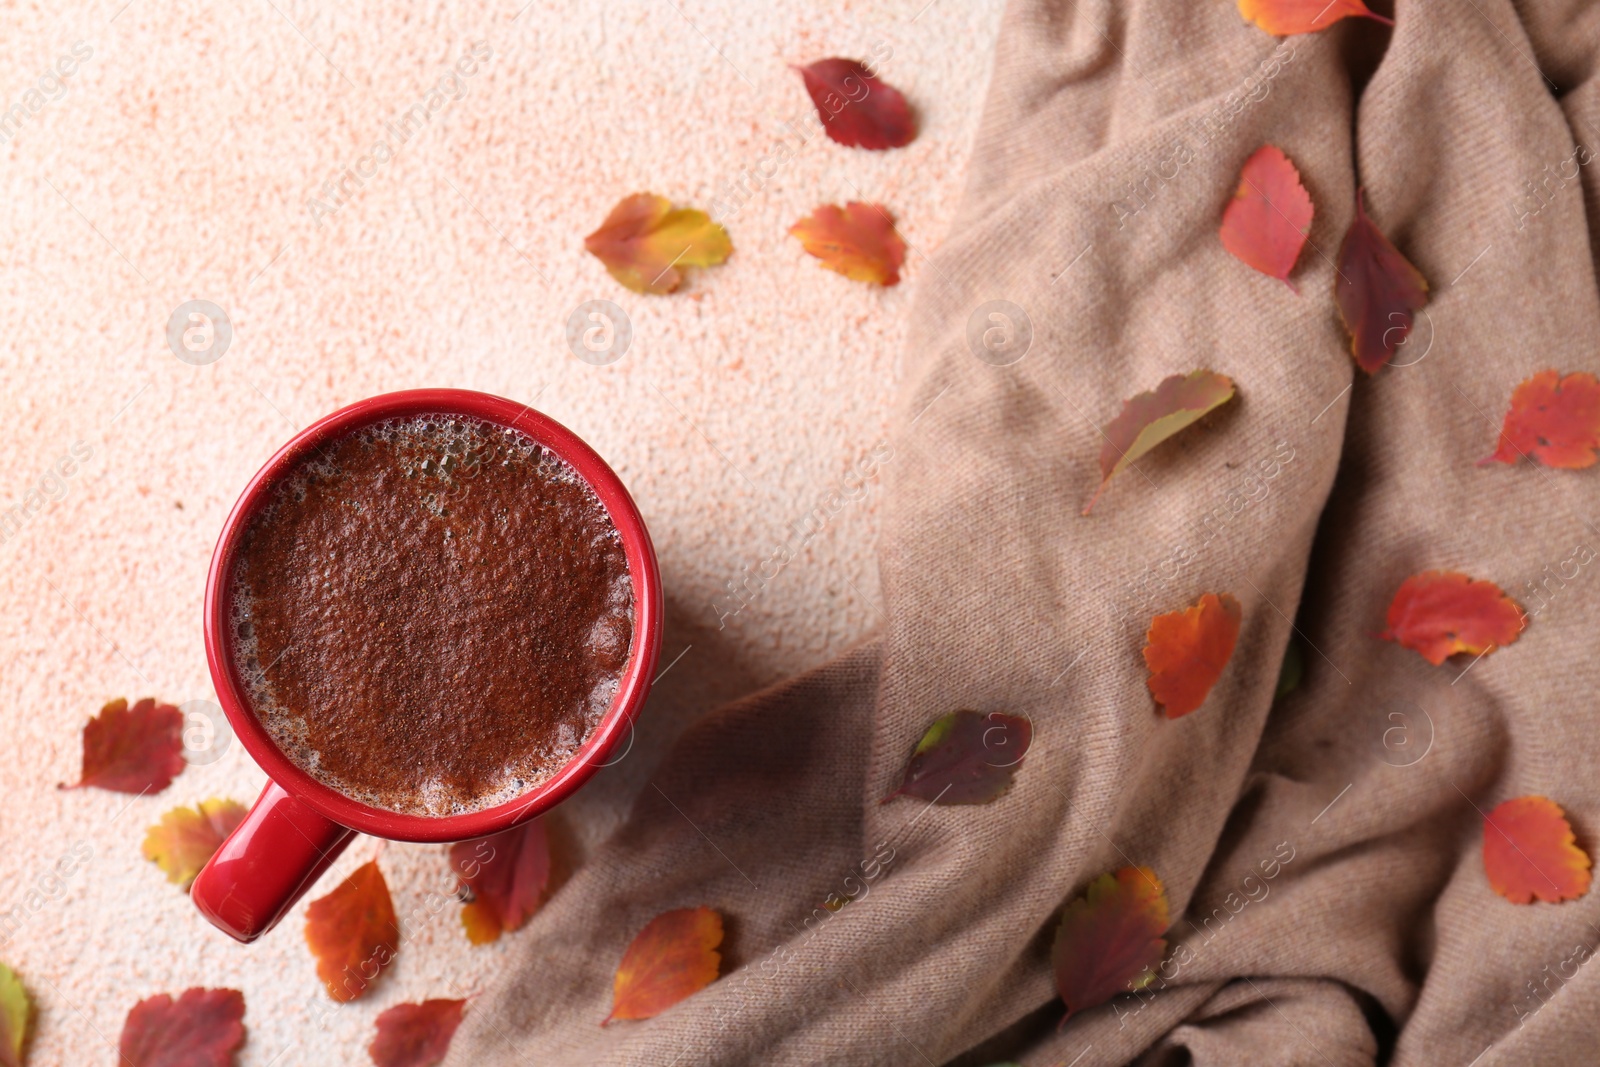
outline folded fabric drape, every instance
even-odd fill
[[[1068,1064],[1559,1064],[1589,1062],[1600,1030],[1600,972],[1584,962],[1600,936],[1600,892],[1561,904],[1514,905],[1491,891],[1481,860],[1483,813],[1510,796],[1547,795],[1563,806],[1585,848],[1600,846],[1600,659],[1599,474],[1522,465],[1484,467],[1514,386],[1540,370],[1599,372],[1600,307],[1594,274],[1600,187],[1588,162],[1600,143],[1600,10],[1585,4],[1397,4],[1394,30],[1365,19],[1281,41],[1242,21],[1231,3],[1014,0],[1006,16],[962,217],[934,259],[913,259],[918,296],[885,488],[882,632],[832,664],[703,717],[665,757],[628,818],[514,940],[469,1011],[447,1064]],[[1132,864],[1157,871],[1172,901],[1168,964],[1146,989],[1060,1023],[1049,950],[1059,910],[1097,875]],[[1359,185],[1370,215],[1431,282],[1431,300],[1394,365],[1369,378],[1355,369],[1331,293]],[[1035,738],[1010,792],[986,806],[939,806],[888,795],[928,723],[958,707],[1028,716]],[[1530,616],[1515,645],[1438,667],[1377,635],[1402,580],[1437,568],[1498,582]],[[654,1020],[605,1026],[615,966],[631,935],[662,910],[714,906],[729,923],[723,978]],[[1317,211],[1290,290],[1229,257],[1216,230],[1245,158],[1270,142],[1294,160]],[[1209,591],[1237,597],[1244,619],[1233,660],[1201,710],[1170,722],[1151,703],[1141,651],[1151,615],[1186,607]],[[1202,366],[1232,377],[1238,398],[1120,475],[1086,518],[1103,426],[1130,395]],[[1292,638],[1305,653],[1304,683],[1275,703],[1279,665]],[[973,339],[991,327],[1009,331],[1005,360]]]

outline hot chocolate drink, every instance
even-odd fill
[[[283,480],[245,530],[232,577],[234,658],[256,715],[286,757],[319,781],[359,801],[396,812],[442,817],[478,810],[515,798],[568,763],[613,703],[633,641],[633,588],[620,536],[590,485],[567,463],[518,431],[467,417],[439,415],[385,421],[324,443]]]

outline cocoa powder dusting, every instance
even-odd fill
[[[592,489],[570,466],[516,431],[459,416],[432,416],[377,424],[325,445],[284,481],[244,534],[234,573],[235,656],[259,717],[285,755],[317,779],[368,804],[400,812],[439,816],[476,810],[514,798],[567,763],[611,705],[630,650],[633,626],[631,581],[619,535]]]

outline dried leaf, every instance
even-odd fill
[[[1493,462],[1513,464],[1528,456],[1550,468],[1579,469],[1594,465],[1600,442],[1600,384],[1593,375],[1579,371],[1562,378],[1556,370],[1545,370],[1524,381],[1514,390],[1495,453],[1479,461],[1480,466]]]
[[[1284,658],[1280,667],[1280,675],[1275,688],[1274,699],[1280,699],[1296,690],[1304,678],[1304,653],[1298,638],[1291,637],[1286,646]]]
[[[907,762],[902,783],[884,802],[899,796],[909,796],[942,805],[981,804],[991,802],[1008,790],[1031,743],[1032,727],[1029,719],[993,712],[986,714],[971,710],[958,710],[936,720],[926,731]]]
[[[1389,26],[1395,25],[1392,20],[1369,10],[1361,0],[1258,0],[1238,0],[1239,11],[1246,20],[1255,24],[1267,32],[1276,36],[1296,35],[1321,30],[1347,17],[1366,17]]]
[[[1458,652],[1478,655],[1514,642],[1524,626],[1524,613],[1494,582],[1474,580],[1458,572],[1428,571],[1406,579],[1397,592],[1387,612],[1387,629],[1379,636],[1418,652],[1436,667]]]
[[[840,58],[827,58],[796,69],[800,72],[828,136],[841,145],[877,150],[900,147],[910,143],[916,135],[915,122],[905,98],[898,90],[877,78],[861,62]]]
[[[551,874],[551,851],[544,821],[538,818],[490,837],[453,844],[450,850],[450,862],[472,894],[472,900],[464,906],[461,917],[469,942],[480,944],[496,941],[503,931],[518,930],[543,903]]]
[[[708,985],[718,977],[721,958],[716,950],[723,938],[723,920],[717,911],[704,907],[671,910],[655,918],[642,929],[626,950],[615,976],[613,1010],[602,1025],[616,1019],[647,1019],[656,1015]]]
[[[724,262],[733,250],[726,231],[701,211],[693,209],[674,209],[667,198],[649,193],[637,193],[620,200],[599,228],[585,238],[585,248],[604,263],[610,275],[629,289],[639,293],[664,294],[676,291],[684,279],[682,267],[710,267]]]
[[[852,201],[842,209],[835,205],[821,205],[809,216],[791,226],[789,232],[800,240],[808,253],[822,260],[825,267],[851,279],[886,286],[897,285],[906,247],[896,230],[892,219],[881,205]]]
[[[1207,593],[1192,607],[1154,617],[1148,630],[1143,655],[1150,673],[1147,684],[1156,701],[1162,705],[1169,720],[1179,718],[1199,708],[1227,665],[1240,632],[1241,607],[1232,595]]]
[[[1513,903],[1527,904],[1536,899],[1552,903],[1578,898],[1586,893],[1591,883],[1591,858],[1575,844],[1575,835],[1560,806],[1543,796],[1525,796],[1504,801],[1485,817],[1483,859],[1486,875],[1494,891]]]
[[[1359,367],[1370,375],[1389,362],[1411,332],[1415,311],[1428,303],[1428,284],[1418,270],[1389,241],[1365,213],[1363,194],[1358,190],[1355,218],[1341,245],[1334,291],[1341,319],[1352,338],[1352,354]]]
[[[1062,1024],[1079,1012],[1099,1006],[1119,994],[1135,991],[1148,984],[1162,961],[1167,943],[1162,937],[1169,925],[1168,904],[1163,886],[1150,867],[1126,867],[1091,881],[1084,895],[1065,906],[1052,946],[1052,965],[1057,989],[1068,1010]]]
[[[461,1020],[465,999],[431,999],[418,1003],[399,1004],[381,1013],[376,1020],[377,1035],[367,1049],[376,1067],[431,1067],[442,1062]]]
[[[246,807],[232,800],[213,798],[201,802],[193,808],[179,807],[165,813],[158,824],[148,828],[141,850],[145,858],[157,864],[167,875],[169,882],[177,883],[186,889],[206,863],[247,814]]]
[[[32,1001],[18,976],[5,963],[0,963],[0,1067],[22,1067],[23,1053],[33,1009]]]
[[[245,1032],[242,1022],[245,1010],[244,996],[239,990],[192,988],[182,993],[176,1001],[167,993],[141,1000],[128,1014],[120,1038],[118,1067],[231,1067],[234,1051],[243,1043]]]
[[[58,788],[77,788],[92,786],[113,791],[136,794],[162,792],[185,767],[182,736],[183,716],[175,706],[156,703],[152,698],[141,699],[130,709],[126,700],[119,698],[104,705],[99,714],[85,725],[82,736],[83,770],[79,784]]]
[[[1265,144],[1244,163],[1239,186],[1224,211],[1220,234],[1224,247],[1240,261],[1265,274],[1287,282],[1306,240],[1314,213],[1312,202],[1300,181],[1298,171],[1278,147]]]
[[[317,972],[329,994],[335,1001],[346,1002],[362,997],[384,967],[392,963],[398,948],[398,928],[389,888],[375,860],[361,866],[329,894],[311,903],[307,908],[305,934],[308,945],[318,960]]]
[[[1103,480],[1082,513],[1088,515],[1112,478],[1164,441],[1233,397],[1235,393],[1232,379],[1202,368],[1187,375],[1174,375],[1163,380],[1154,390],[1138,394],[1124,402],[1121,412],[1101,430],[1104,442],[1098,459]]]

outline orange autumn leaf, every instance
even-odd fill
[[[916,138],[916,124],[905,98],[898,90],[877,78],[864,63],[835,56],[798,68],[829,138],[842,145],[874,150],[902,147]]]
[[[718,977],[721,959],[717,949],[723,939],[723,923],[719,912],[705,907],[672,910],[655,918],[642,929],[626,950],[615,974],[613,1010],[602,1025],[614,1019],[647,1019],[656,1015],[708,985]]]
[[[489,837],[453,844],[450,850],[450,863],[472,895],[462,910],[461,919],[470,943],[481,944],[496,941],[503,932],[519,929],[543,902],[551,875],[551,851],[544,821],[537,817],[520,826]]]
[[[1386,613],[1387,630],[1377,636],[1415,650],[1436,667],[1458,652],[1476,655],[1515,642],[1524,624],[1524,613],[1494,582],[1472,579],[1458,572],[1428,571],[1405,579]]]
[[[118,1067],[232,1067],[235,1050],[244,1042],[245,1029],[241,1022],[245,1012],[244,996],[239,990],[190,988],[174,1000],[169,994],[160,994],[138,1002],[128,1014],[120,1037]]]
[[[392,963],[398,948],[398,927],[389,888],[375,860],[358,868],[329,894],[311,903],[307,908],[305,934],[308,945],[318,961],[317,972],[332,999],[342,1002],[354,1001],[365,993],[384,967]]]
[[[733,251],[726,231],[699,209],[674,209],[667,198],[649,193],[637,193],[620,200],[599,228],[585,238],[585,249],[602,261],[611,275],[629,289],[639,293],[664,294],[676,291],[684,279],[683,268],[712,266],[723,263]]]
[[[1591,858],[1575,844],[1575,835],[1560,806],[1543,796],[1526,796],[1506,800],[1485,816],[1483,858],[1486,875],[1494,891],[1513,903],[1527,904],[1536,899],[1552,903],[1578,898],[1588,891],[1591,881]]]
[[[82,734],[82,774],[79,782],[74,786],[60,785],[63,789],[91,786],[124,793],[160,793],[184,768],[182,731],[184,717],[174,705],[157,703],[151,698],[141,699],[130,709],[126,699],[119,698],[104,705],[99,714],[85,725]]]
[[[888,287],[898,283],[900,268],[904,261],[906,246],[896,231],[892,217],[879,205],[853,201],[842,209],[835,205],[821,205],[811,215],[790,226],[789,233],[799,239],[808,253],[822,260],[824,266],[851,279]]]
[[[1395,25],[1392,20],[1373,12],[1360,0],[1238,0],[1238,8],[1243,17],[1274,36],[1297,35],[1321,30],[1347,17],[1366,17],[1389,26]]]
[[[179,807],[165,813],[158,824],[148,828],[141,850],[145,858],[157,864],[166,874],[169,882],[177,883],[186,889],[206,863],[244,818],[248,809],[233,800],[213,798],[199,803],[194,807]]]
[[[433,1067],[443,1061],[462,1018],[465,999],[432,999],[417,1003],[399,1004],[382,1012],[376,1019],[376,1036],[368,1047],[369,1054],[375,1067]]]
[[[1412,331],[1415,311],[1427,304],[1428,284],[1418,270],[1394,247],[1365,213],[1363,194],[1358,190],[1355,218],[1341,245],[1335,282],[1335,295],[1340,317],[1352,338],[1352,354],[1361,370],[1371,374],[1390,361]]]
[[[1495,453],[1479,461],[1480,466],[1493,462],[1513,464],[1528,456],[1549,467],[1563,469],[1579,469],[1594,465],[1600,442],[1600,384],[1593,375],[1579,371],[1562,378],[1556,370],[1544,370],[1518,385],[1513,392]]]
[[[1239,635],[1242,614],[1240,605],[1232,595],[1207,593],[1193,607],[1155,616],[1147,632],[1143,655],[1149,671],[1147,686],[1170,720],[1179,718],[1199,708],[1227,665]]]
[[[1163,886],[1150,867],[1126,867],[1093,880],[1083,895],[1065,906],[1052,946],[1051,961],[1057,989],[1068,1011],[1061,1025],[1078,1013],[1099,1006],[1120,994],[1135,991],[1149,984],[1162,961],[1167,943],[1162,936],[1170,925],[1168,902]]]
[[[1232,398],[1235,392],[1232,379],[1201,368],[1186,375],[1173,375],[1163,380],[1154,390],[1138,394],[1124,402],[1121,412],[1101,430],[1103,442],[1099,458],[1102,481],[1083,511],[1085,515],[1089,513],[1112,478],[1165,440]]]
[[[1294,165],[1277,146],[1266,145],[1257,150],[1243,165],[1239,185],[1224,211],[1220,234],[1224,247],[1241,262],[1294,288],[1287,280],[1306,241],[1315,210]]]

